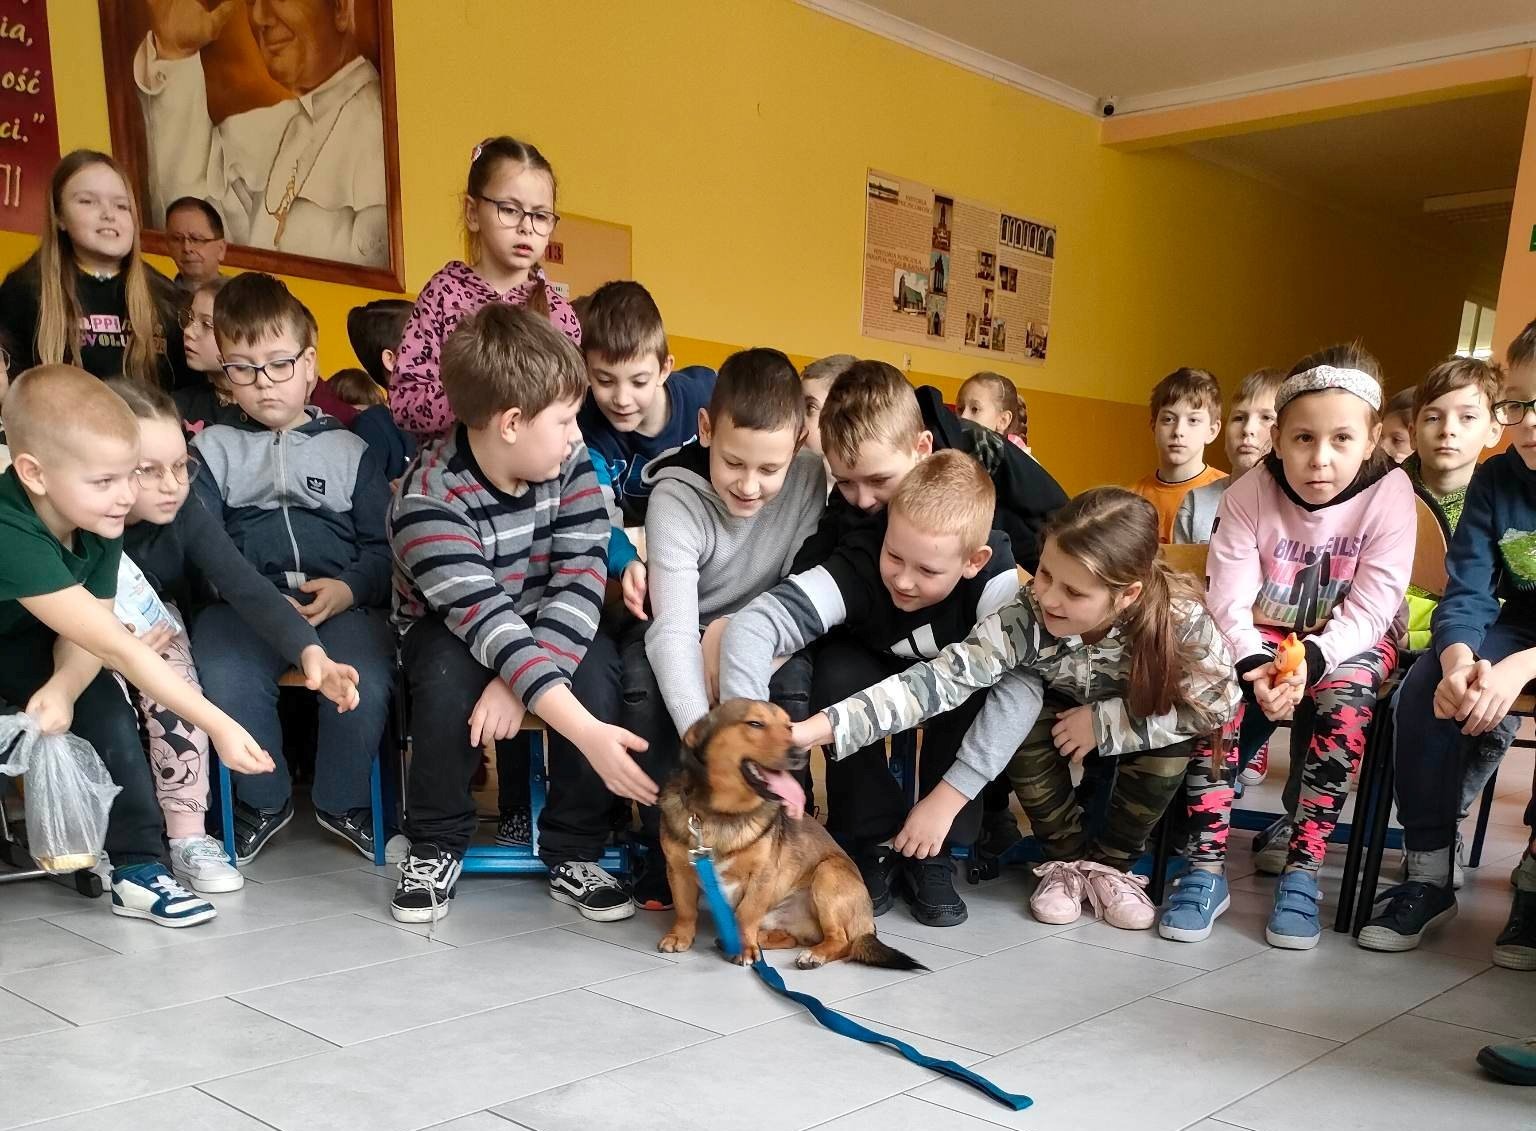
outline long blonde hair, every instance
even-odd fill
[[[140,254],[140,212],[124,169],[110,156],[95,150],[77,149],[61,159],[53,172],[46,208],[46,221],[34,259],[38,276],[39,314],[36,336],[36,353],[40,363],[80,364],[82,347],[80,328],[83,314],[76,290],[76,261],[71,239],[63,228],[62,207],[64,189],[71,178],[91,165],[104,165],[120,176],[126,188],[134,227],[132,245],[123,262],[128,338],[124,360],[124,376],[153,386],[160,383],[159,359],[163,346],[160,310],[151,289],[150,273]]]

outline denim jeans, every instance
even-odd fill
[[[324,703],[319,710],[312,800],[316,809],[333,815],[370,806],[370,768],[379,751],[387,722],[394,680],[394,638],[386,610],[354,607],[328,619],[316,631],[331,660],[354,667],[359,675],[360,705],[343,715]],[[193,650],[205,695],[244,727],[273,756],[275,771],[258,775],[234,775],[236,795],[244,804],[269,811],[286,805],[292,791],[290,772],[283,754],[283,736],[278,714],[278,679],[291,665],[258,637],[232,607],[220,604],[207,607],[197,616],[192,630]]]

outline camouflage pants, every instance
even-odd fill
[[[1059,713],[1076,705],[1063,700],[1048,698],[1035,724],[1005,771],[1048,860],[1091,860],[1126,871],[1143,852],[1150,833],[1176,795],[1194,751],[1193,741],[1112,759],[1115,780],[1103,831],[1090,843],[1083,827],[1083,810],[1075,794],[1070,773],[1071,759],[1062,756],[1052,741],[1051,730]]]
[[[1349,779],[1358,767],[1381,683],[1396,662],[1397,648],[1388,637],[1369,650],[1349,658],[1330,671],[1305,693],[1312,702],[1313,722],[1305,750],[1300,792],[1286,866],[1316,872],[1324,862],[1327,844],[1347,796]],[[1226,771],[1218,783],[1209,779],[1209,746],[1204,742],[1190,766],[1187,794],[1190,826],[1196,835],[1196,845],[1188,856],[1194,863],[1223,864],[1226,857],[1234,792],[1231,783],[1238,755],[1236,738],[1246,712],[1259,709],[1246,698],[1223,732],[1227,755]],[[1264,625],[1260,630],[1267,644],[1278,643],[1283,634]],[[1301,751],[1292,752],[1293,762]]]

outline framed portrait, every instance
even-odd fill
[[[169,254],[164,228],[166,206],[185,196],[207,201],[223,218],[230,266],[400,291],[404,277],[391,0],[99,0],[113,149],[134,183],[143,212],[145,249]]]

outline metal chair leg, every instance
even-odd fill
[[[1383,730],[1388,740],[1383,743],[1379,784],[1372,800],[1371,824],[1362,880],[1358,894],[1351,934],[1356,938],[1369,920],[1376,898],[1384,850],[1390,821],[1395,781],[1395,767],[1390,737],[1392,729],[1390,725]]]
[[[1361,866],[1367,843],[1373,838],[1374,827],[1371,817],[1381,782],[1383,761],[1390,758],[1390,743],[1391,719],[1391,707],[1388,701],[1379,701],[1368,731],[1360,769],[1355,811],[1347,846],[1345,865],[1340,883],[1334,929],[1338,933],[1347,932],[1352,921],[1359,887]]]
[[[1481,796],[1480,806],[1467,866],[1475,868],[1480,865],[1486,834],[1495,798],[1498,773],[1496,769],[1486,784]]]

